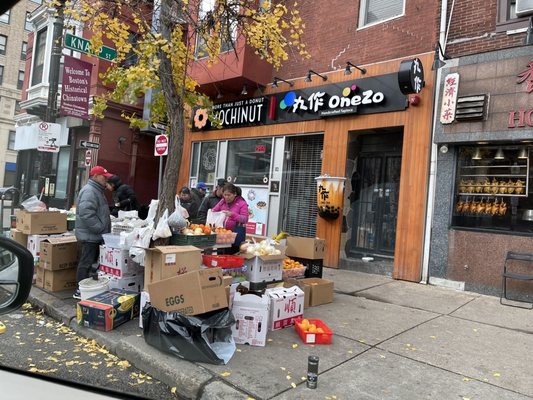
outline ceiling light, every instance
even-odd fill
[[[505,158],[503,151],[501,148],[498,148],[498,149],[494,157],[494,159],[501,160]]]
[[[480,148],[476,148],[476,149],[472,157],[472,160],[481,160],[482,158],[481,153],[479,149]]]
[[[248,93],[247,89],[247,85],[245,84],[244,83],[242,90],[240,94],[243,95],[247,95]]]
[[[309,70],[307,76],[304,81],[306,82],[310,82],[312,81],[311,77],[313,73],[314,74],[322,78],[323,81],[327,81],[328,77],[324,75],[322,75],[312,70]]]
[[[351,69],[352,67],[358,69],[362,74],[366,74],[366,69],[353,64],[349,61],[347,61],[346,64],[345,75],[351,75]]]

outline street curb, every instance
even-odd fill
[[[27,301],[36,306],[44,310],[45,314],[62,323],[67,326],[70,326],[70,322],[76,316],[75,312],[73,313],[71,306],[64,306],[63,301],[39,289],[33,288],[33,286]]]

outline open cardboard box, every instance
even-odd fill
[[[269,320],[270,299],[267,295],[259,296],[252,294],[243,294],[236,292],[234,296],[232,309],[236,322],[232,327],[232,333],[235,343],[240,344],[248,344],[254,346],[265,346],[267,336]]]
[[[50,237],[40,241],[40,251],[39,266],[48,270],[59,270],[63,269],[76,268],[78,264],[78,243],[75,236],[66,236],[62,237]]]
[[[145,263],[145,285],[178,275],[198,270],[202,264],[201,251],[198,247],[188,246],[158,246],[146,250]]]
[[[334,285],[333,281],[328,280],[320,278],[306,278],[301,280],[300,279],[301,284],[305,285],[310,287],[310,299],[309,303],[310,307],[333,302],[333,291]]]

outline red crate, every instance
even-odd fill
[[[202,261],[204,266],[211,267],[215,267],[226,268],[230,269],[243,267],[244,262],[244,258],[239,256],[227,255],[202,255]]]
[[[301,321],[302,323],[303,318],[294,318],[294,326],[296,331],[302,340],[306,344],[331,344],[331,340],[333,333],[331,329],[320,319],[311,319],[307,318],[310,324],[315,324],[317,328],[321,328],[323,331],[323,333],[317,333],[305,332],[300,326]]]

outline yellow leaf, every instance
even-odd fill
[[[287,375],[286,378],[287,380],[291,380],[289,379],[293,378],[289,375]]]
[[[297,386],[294,382],[291,382],[291,386],[294,388],[298,387]]]
[[[298,347],[298,344],[293,344],[292,347],[294,349]]]
[[[471,380],[471,379],[466,377],[463,377],[463,381],[466,382],[472,381]]]
[[[221,376],[226,377],[230,376],[232,374],[229,372],[224,372],[220,374]]]
[[[430,338],[434,339],[438,338],[437,337],[433,335],[431,336],[430,337]]]
[[[492,374],[494,375],[492,376],[496,377],[500,377],[502,375],[498,372],[496,372]]]
[[[176,393],[177,389],[176,387],[172,387],[171,389],[171,393],[174,394]]]

